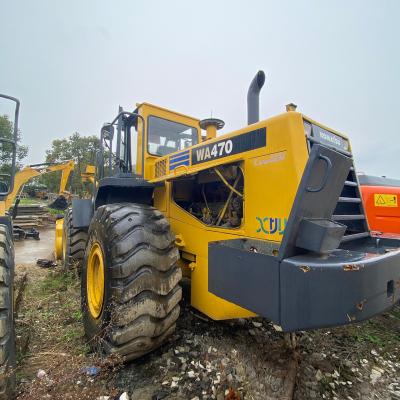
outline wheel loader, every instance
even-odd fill
[[[242,129],[216,136],[225,124],[222,120],[211,118],[201,120],[148,103],[139,103],[131,113],[120,109],[116,117],[100,129],[101,148],[96,165],[96,190],[92,199],[75,199],[63,223],[63,249],[67,265],[73,261],[81,264],[83,322],[87,338],[107,354],[119,354],[124,360],[132,360],[159,347],[175,329],[182,294],[180,283],[182,275],[191,279],[190,305],[215,321],[260,316],[270,320],[284,332],[293,332],[360,322],[386,310],[400,299],[400,240],[371,237],[365,214],[349,139],[344,135],[296,111],[295,104],[288,104],[284,113],[263,120],[259,120],[259,96],[266,75],[260,70],[250,85],[247,96],[248,122]]]

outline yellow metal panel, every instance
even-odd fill
[[[55,259],[58,260],[62,259],[62,255],[63,243],[62,244],[63,238],[63,226],[64,220],[62,219],[58,219],[57,221],[56,219],[55,238],[55,249],[54,253],[55,255]]]
[[[154,207],[161,211],[165,214],[167,211],[167,193],[165,187],[156,187],[154,190]]]
[[[267,139],[267,146],[268,154],[250,158],[245,161],[245,208],[246,236],[280,242],[282,238],[287,221],[308,157],[307,143],[303,131],[302,120],[296,117],[296,113],[290,112],[286,120],[274,120],[268,127],[269,142]]]
[[[182,234],[185,241],[185,248],[191,253],[196,254],[196,259],[195,266],[191,273],[191,305],[215,320],[250,317],[256,315],[250,311],[218,297],[208,291],[208,241],[224,240],[232,238],[236,238],[239,236],[229,235],[228,230],[214,229],[205,229],[203,224],[200,223],[188,214],[186,216],[177,205],[171,204],[171,213],[178,216],[182,221],[171,218],[170,221],[172,229],[176,234]]]

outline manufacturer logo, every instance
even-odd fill
[[[287,218],[282,218],[266,217],[262,218],[260,217],[256,217],[256,219],[260,225],[260,227],[255,231],[258,233],[262,232],[268,235],[278,233],[279,235],[283,235],[287,224]]]

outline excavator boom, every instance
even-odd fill
[[[37,164],[31,165],[25,167],[20,171],[15,174],[14,186],[12,191],[8,194],[5,200],[5,209],[8,210],[12,205],[16,197],[19,193],[23,186],[31,179],[38,176],[49,173],[57,171],[62,171],[59,193],[61,195],[66,193],[66,186],[68,182],[69,177],[74,168],[74,160],[68,160],[68,161],[60,163]]]

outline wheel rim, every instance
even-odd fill
[[[98,242],[95,242],[91,247],[88,259],[87,270],[87,294],[88,304],[89,310],[93,318],[98,319],[102,311],[103,307],[104,293],[104,259],[102,250]]]

